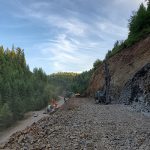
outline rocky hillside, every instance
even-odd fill
[[[150,36],[146,38],[133,45],[132,47],[124,49],[115,55],[113,57],[109,58],[108,62],[111,78],[111,84],[110,82],[111,87],[110,91],[111,93],[112,99],[116,101],[118,100],[121,92],[126,83],[130,79],[134,76],[135,73],[148,63],[150,63]],[[96,90],[104,88],[104,80],[103,63],[94,73],[91,79],[89,87],[87,92],[88,92],[89,95],[93,95]]]
[[[75,103],[70,107],[63,106],[66,108],[59,110],[55,113],[47,117],[43,118],[36,123],[34,123],[29,127],[22,131],[17,132],[10,137],[9,141],[1,145],[0,144],[0,149],[4,150],[150,150],[150,121],[149,117],[147,117],[131,110],[128,106],[120,105],[122,104],[110,105],[98,105],[94,104],[94,101],[86,98],[75,98],[70,100],[70,104]]]
[[[125,85],[121,93],[120,98],[119,97],[120,102],[122,102],[126,104],[132,104],[136,109],[144,111],[146,110],[146,111],[150,112],[150,63],[147,64],[135,74],[133,78],[128,81]]]

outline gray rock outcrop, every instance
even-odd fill
[[[141,69],[127,82],[122,90],[119,101],[124,103],[126,104],[130,104],[140,111],[143,111],[150,112],[150,63],[148,63]]]

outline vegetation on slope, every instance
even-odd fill
[[[47,106],[47,101],[54,96],[53,90],[56,88],[48,83],[48,78],[41,68],[39,69],[35,68],[32,73],[29,69],[29,68],[26,64],[26,62],[23,50],[19,48],[14,49],[13,47],[10,51],[9,49],[4,50],[4,49],[1,45],[0,50],[0,128],[2,128],[12,124],[12,122],[22,118],[24,113],[31,110],[37,110],[43,108],[46,104]]]
[[[114,43],[114,47],[113,49],[108,51],[107,55],[106,53],[106,58],[110,58],[111,57],[117,53],[121,50],[123,49],[131,46],[135,43],[142,39],[150,34],[150,0],[148,0],[147,7],[145,7],[142,3],[140,6],[137,12],[134,12],[130,19],[129,18],[129,23],[128,28],[129,26],[129,31],[128,38],[124,41],[116,41],[115,45]]]
[[[91,69],[91,70],[83,72],[75,77],[72,84],[71,89],[72,91],[76,93],[80,93],[81,95],[85,93],[86,89],[88,88],[89,82],[93,72],[93,69]]]
[[[32,110],[38,110],[46,106],[49,100],[53,98],[57,99],[57,96],[65,91],[79,92],[82,93],[87,89],[90,78],[92,74],[92,70],[84,72],[80,74],[74,73],[61,72],[52,74],[47,76],[40,67],[40,69],[35,68],[32,73],[26,63],[26,62],[23,50],[19,48],[6,49],[5,51],[1,45],[0,50],[0,129],[9,126],[13,122],[17,120],[22,118],[25,112]],[[97,61],[94,66],[95,68],[98,67],[99,61]]]
[[[129,21],[129,33],[128,38],[124,41],[116,41],[113,49],[108,51],[105,58],[109,58],[111,57],[122,50],[123,49],[131,46],[136,42],[137,42],[145,37],[147,37],[150,33],[150,0],[148,0],[147,7],[145,7],[142,3],[140,6],[137,12],[134,12]],[[82,94],[87,90],[89,83],[91,77],[94,71],[98,69],[101,64],[104,62],[98,59],[94,62],[93,67],[90,71],[86,71],[75,77],[72,87],[72,88],[74,92],[78,92]]]
[[[93,72],[93,68],[92,70],[83,72],[79,74],[70,72],[62,72],[51,74],[49,77],[49,84],[53,85],[57,90],[56,91],[55,95],[68,94],[71,92],[76,93],[84,94],[89,84],[90,79]]]
[[[93,63],[93,68],[91,70],[82,72],[83,73],[80,73],[76,74],[78,73],[66,72],[62,72],[51,74],[49,77],[49,82],[50,84],[55,86],[57,89],[57,94],[62,94],[64,92],[68,92],[81,93],[79,94],[84,95],[88,87],[90,79],[93,73],[102,63],[102,61],[98,59]]]
[[[54,73],[49,76],[48,78],[49,84],[50,84],[56,87],[57,88],[56,93],[57,91],[56,95],[60,94],[64,94],[62,93],[66,91],[71,91],[71,87],[75,77],[79,75],[77,73],[69,72],[57,72],[59,73]]]
[[[3,50],[5,49],[0,46],[0,128],[7,126],[14,121],[22,118],[24,113],[31,110],[37,110],[47,105],[47,102],[52,98],[57,97],[57,95],[62,93],[62,91],[71,91],[77,93],[84,94],[89,84],[90,79],[93,73],[102,63],[102,61],[98,60],[95,61],[91,70],[84,72],[80,74],[72,73],[58,73],[48,76],[44,73],[42,69],[35,68],[32,73],[26,63],[26,62],[23,50],[19,48],[13,49],[15,48]],[[106,58],[109,58],[119,52],[119,51],[132,45],[136,42],[150,34],[150,0],[148,0],[147,7],[141,4],[137,12],[132,15],[129,21],[129,33],[128,38],[124,41],[117,41],[114,45],[113,49],[107,53]]]

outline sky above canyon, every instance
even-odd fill
[[[44,71],[48,74],[61,71],[68,72],[80,72],[91,69],[94,61],[97,59],[103,60],[108,50],[112,49],[113,45],[116,40],[123,40],[127,38],[128,32],[128,21],[133,11],[137,10],[141,2],[144,2],[144,0],[78,0],[0,0],[0,19],[1,17],[0,26],[0,45],[3,45],[6,49],[7,47],[11,48],[13,44],[14,46],[23,48],[25,53],[27,63],[30,66],[31,70],[35,67],[42,67]]]

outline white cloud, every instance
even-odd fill
[[[97,43],[92,43],[94,42],[89,43],[90,47],[86,49],[86,51],[85,52],[81,51],[81,47],[85,48],[86,47],[86,43],[79,43],[81,42],[75,39],[70,39],[65,36],[67,35],[61,34],[54,40],[50,40],[49,42],[40,44],[35,46],[34,45],[34,49],[41,51],[41,58],[37,58],[36,61],[41,60],[45,63],[45,61],[48,62],[49,66],[53,66],[53,68],[54,72],[63,71],[69,71],[80,72],[84,70],[87,70],[91,68],[94,61],[97,57],[94,57],[91,55],[88,54],[91,53],[96,52],[97,54],[97,50],[95,48],[97,47]],[[91,48],[94,48],[93,52]]]
[[[67,33],[72,34],[78,36],[84,36],[85,34],[86,28],[86,24],[85,24],[81,22],[77,19],[73,18],[69,18],[69,19],[54,15],[49,15],[51,16],[47,16],[46,21],[49,21],[47,22],[51,25],[53,25],[61,29],[65,29]]]
[[[47,63],[46,66],[51,67],[53,66],[53,72],[62,71],[80,71],[87,70],[91,68],[94,60],[98,58],[103,59],[108,49],[111,49],[114,41],[119,40],[125,39],[128,33],[127,25],[127,21],[125,17],[131,10],[131,8],[137,8],[141,0],[113,0],[104,2],[107,8],[103,8],[101,5],[99,8],[99,1],[95,1],[98,6],[91,2],[95,8],[95,10],[92,8],[93,12],[89,12],[91,7],[87,4],[86,8],[78,3],[78,7],[74,9],[75,6],[71,6],[69,10],[59,7],[62,5],[57,3],[53,6],[54,1],[43,1],[37,1],[29,6],[24,6],[20,1],[20,12],[16,16],[28,20],[32,22],[36,21],[38,25],[45,26],[49,32],[56,30],[57,32],[47,38],[47,42],[40,42],[32,46],[32,50],[36,50],[42,55],[33,59],[34,63],[39,64],[39,61],[45,67],[44,63]],[[69,1],[63,0],[64,5],[73,2]],[[65,15],[65,9],[70,14]],[[104,9],[104,13],[100,12]],[[110,7],[111,9],[112,12],[110,12]],[[121,20],[118,19],[120,16]]]
[[[24,18],[28,19],[33,21],[33,19],[38,20],[43,23],[49,25],[50,27],[52,26],[59,29],[65,30],[66,33],[78,36],[85,36],[87,28],[85,23],[84,23],[80,21],[76,18],[72,17],[67,18],[67,17],[60,15],[62,14],[57,14],[49,12],[50,13],[39,10],[38,9],[43,6],[48,6],[48,3],[42,2],[40,3],[33,3],[30,7],[26,7],[22,6],[22,13],[18,14],[19,13],[15,14],[15,17]]]
[[[98,29],[100,30],[105,34],[111,35],[111,37],[118,36],[118,38],[122,38],[125,39],[128,33],[128,29],[124,27],[122,27],[116,24],[106,21],[102,22],[98,22],[97,25]]]

